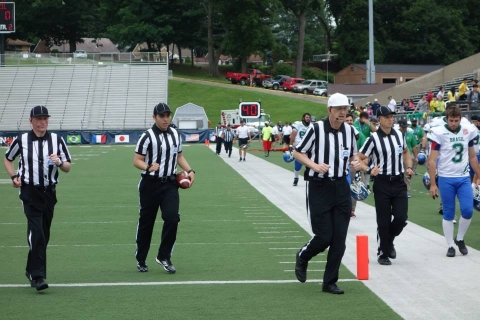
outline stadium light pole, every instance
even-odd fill
[[[374,45],[373,24],[373,0],[369,0],[368,6],[369,8],[369,59],[367,62],[367,83],[372,84],[376,83],[374,60]]]

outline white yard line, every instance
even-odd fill
[[[351,220],[346,244],[347,249],[342,262],[352,273],[356,274],[356,234],[366,234],[369,238],[370,280],[362,282],[404,319],[469,319],[480,318],[478,291],[480,280],[478,273],[480,269],[480,252],[470,247],[468,256],[462,256],[457,252],[456,258],[449,258],[445,256],[447,249],[444,237],[410,222],[395,242],[398,258],[392,261],[392,266],[381,266],[376,261],[376,227],[374,207],[363,203],[357,203],[356,212],[357,218]],[[222,158],[254,187],[311,235],[311,229],[306,216],[305,201],[305,184],[302,178],[297,186],[293,188],[293,163],[291,172],[249,154],[246,162],[239,162],[222,154]],[[287,191],[280,194],[271,189],[271,177],[275,177],[275,183],[281,184]],[[291,250],[293,255],[299,248],[270,248],[270,250]],[[281,157],[281,154],[274,153],[269,156]],[[441,216],[437,222],[441,225]]]

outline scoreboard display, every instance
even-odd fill
[[[0,33],[14,33],[15,31],[15,3],[13,2],[0,2]]]
[[[261,114],[260,103],[258,102],[241,102],[239,105],[239,113],[241,118],[260,118]]]

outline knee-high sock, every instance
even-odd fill
[[[466,233],[470,225],[472,219],[465,219],[462,217],[460,217],[458,231],[457,236],[457,240],[463,240]]]
[[[444,235],[446,239],[447,244],[449,248],[454,246],[453,236],[454,230],[454,226],[453,221],[442,220],[442,223]]]

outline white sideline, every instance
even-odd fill
[[[237,284],[274,284],[297,283],[297,280],[236,280],[231,281],[188,281],[154,282],[130,282],[98,283],[77,283],[55,284],[49,284],[49,287],[100,287],[123,286],[157,286],[180,285],[214,285]],[[13,288],[30,287],[30,284],[0,284],[0,288]],[[359,280],[353,279],[342,279],[341,282],[354,282]],[[307,282],[320,282],[322,279],[310,279],[312,280],[307,280]]]
[[[478,273],[480,269],[480,252],[470,247],[468,256],[461,256],[458,251],[455,258],[445,257],[447,249],[444,237],[410,222],[395,242],[398,258],[392,261],[392,266],[381,266],[376,261],[376,231],[375,210],[372,206],[358,202],[356,209],[357,218],[351,219],[347,241],[347,249],[342,262],[352,273],[356,275],[356,235],[365,234],[369,236],[370,280],[362,282],[404,319],[469,319],[480,318],[478,291],[480,280]],[[247,154],[246,162],[238,162],[238,149],[234,148],[231,159],[223,153],[219,156],[260,192],[311,235],[311,229],[306,217],[305,200],[305,183],[301,177],[297,187],[293,187],[293,164],[291,172],[261,159],[264,153],[260,152],[258,157]],[[280,153],[272,152],[270,157],[281,157]],[[279,184],[285,192],[275,192]],[[215,145],[209,147],[215,153]],[[439,225],[442,218],[437,215]]]

